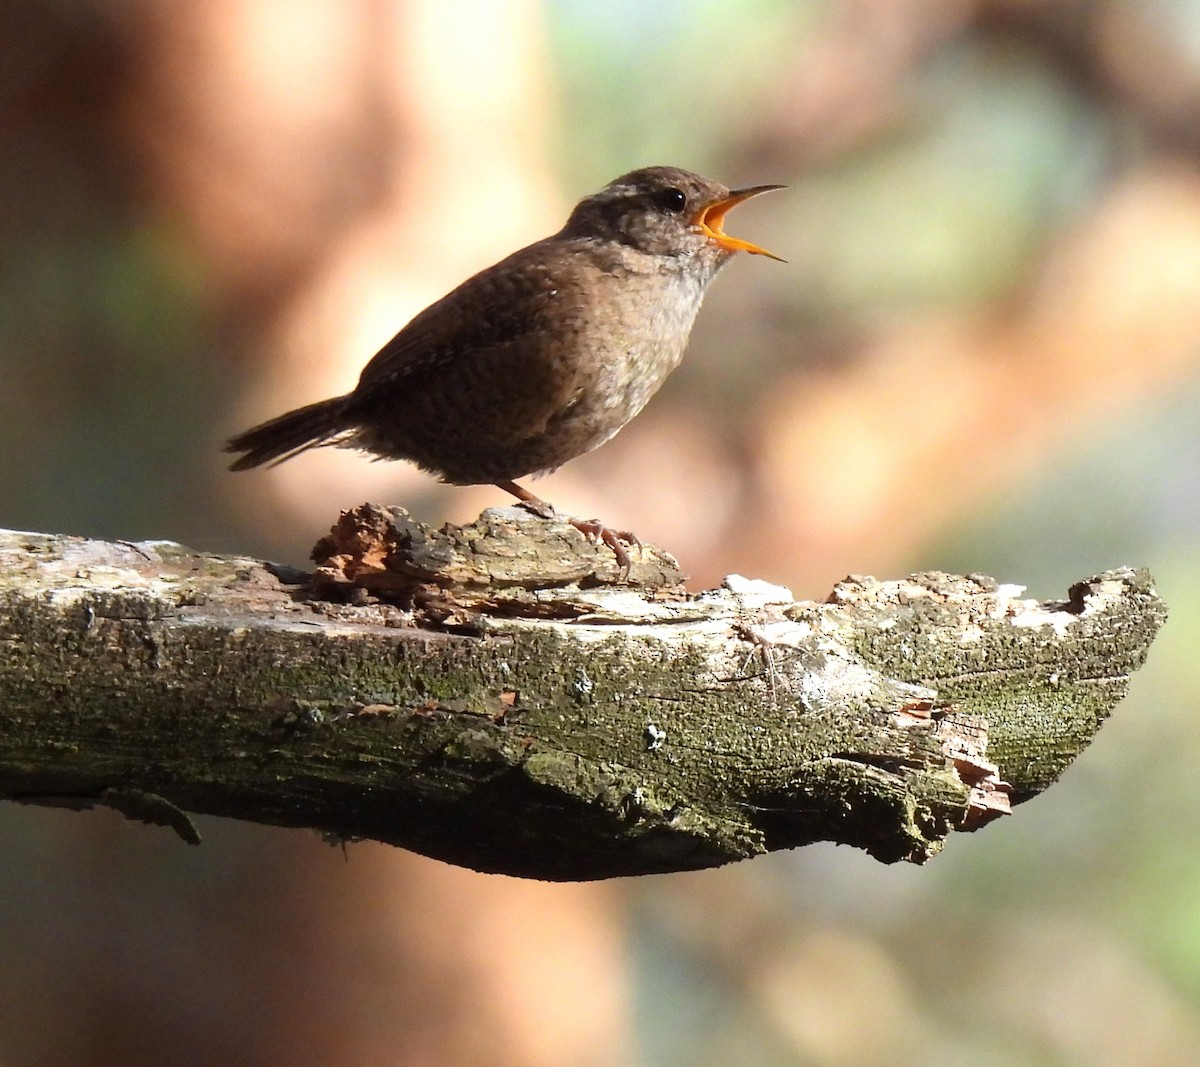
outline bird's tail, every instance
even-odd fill
[[[336,443],[355,427],[346,424],[346,397],[336,397],[296,409],[252,428],[230,439],[225,446],[226,453],[244,453],[230,465],[230,470],[240,471],[266,464],[280,463],[308,449]]]

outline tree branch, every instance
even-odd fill
[[[975,829],[1049,786],[1088,743],[1119,700],[1166,614],[1147,573],[1123,568],[1076,584],[1065,602],[1037,604],[989,578],[925,574],[890,583],[855,577],[838,584],[826,603],[797,602],[782,588],[731,576],[720,589],[689,596],[672,559],[646,547],[623,583],[607,549],[593,547],[572,527],[512,509],[488,511],[472,526],[431,531],[397,510],[366,506],[346,515],[317,547],[315,575],[241,558],[201,554],[169,542],[110,543],[36,534],[0,533],[0,796],[32,804],[108,805],[199,839],[185,811],[318,829],[336,839],[373,838],[479,870],[563,880],[703,868],[824,839],[854,845],[884,861],[928,859],[952,830]]]

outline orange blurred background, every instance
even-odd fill
[[[564,510],[629,528],[678,555],[698,590],[738,571],[820,598],[847,572],[983,571],[1047,597],[1110,565],[1150,565],[1174,613],[1132,695],[1066,780],[1004,824],[956,841],[929,868],[885,868],[849,851],[819,846],[715,872],[586,886],[551,886],[477,875],[373,844],[333,850],[309,834],[203,819],[201,850],[115,816],[0,807],[0,1064],[643,1065],[1194,1063],[1200,1061],[1200,858],[1196,655],[1200,504],[1200,4],[1192,0],[496,0],[204,0],[28,0],[0,11],[0,525],[130,539],[157,537],[299,563],[342,508],[368,500],[404,504],[426,521],[465,520],[508,499],[493,487],[447,488],[412,468],[324,449],[269,471],[230,476],[219,448],[227,434],[293,406],[352,388],[362,364],[411,316],[475,270],[559,227],[574,200],[633,167],[669,162],[734,185],[786,181],[790,190],[739,209],[733,229],[788,258],[787,266],[743,256],[713,286],[682,369],[619,438],[534,485]]]

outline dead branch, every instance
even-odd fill
[[[314,575],[248,559],[197,553],[170,542],[112,543],[38,534],[0,533],[0,798],[83,808],[101,803],[199,840],[187,811],[314,828],[337,840],[373,838],[479,870],[564,881],[701,868],[825,839],[858,846],[883,861],[922,861],[937,853],[951,830],[974,830],[1045,789],[1084,748],[1123,695],[1166,613],[1147,573],[1124,568],[1078,582],[1062,602],[1036,603],[990,578],[925,574],[894,582],[850,577],[823,602],[796,602],[786,589],[734,576],[719,589],[687,595],[673,559],[647,547],[626,578],[573,528],[510,509],[488,511],[473,525],[432,531],[399,510],[367,506],[346,514],[317,548]]]

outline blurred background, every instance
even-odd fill
[[[314,835],[201,818],[202,849],[113,815],[0,807],[0,1067],[251,1064],[386,1065],[1028,1065],[1200,1063],[1200,672],[1196,575],[1200,561],[1200,0],[179,0],[29,0],[0,6],[0,526],[128,539],[161,538],[300,564],[340,509],[368,500],[406,505],[425,521],[464,520],[507,499],[495,488],[448,489],[413,469],[325,449],[268,472],[228,475],[219,447],[227,434],[295,405],[349,389],[366,359],[412,315],[473,271],[559,227],[574,200],[637,165],[675,163],[734,185],[785,181],[790,189],[739,209],[729,228],[790,260],[738,259],[713,286],[683,366],[644,413],[608,446],[534,485],[563,509],[629,528],[677,554],[699,590],[735,570],[818,598],[850,571],[892,578],[920,568],[989,573],[1047,598],[1114,564],[1150,565],[1173,615],[1112,723],[1053,791],[980,835],[963,835],[927,868],[883,867],[852,851],[818,846],[712,872],[583,886],[541,885],[473,874],[369,843],[333,850]]]

